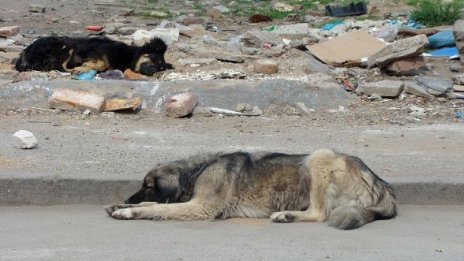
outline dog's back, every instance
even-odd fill
[[[54,70],[65,71],[66,62],[70,59],[70,52],[74,47],[72,39],[64,36],[59,37],[55,36],[51,37],[39,38],[21,52],[20,56],[16,62],[15,65],[16,70],[21,72],[30,70],[47,71]]]

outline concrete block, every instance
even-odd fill
[[[48,100],[49,106],[52,108],[56,108],[64,110],[79,111],[84,111],[87,109],[98,113],[101,111],[104,101],[104,97],[91,92],[81,91],[77,90],[63,89],[55,89],[52,94]]]

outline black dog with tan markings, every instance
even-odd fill
[[[160,165],[149,172],[144,179],[142,188],[127,200],[126,204],[114,205],[105,208],[109,215],[117,219],[191,220],[204,220],[223,219],[235,217],[262,218],[270,217],[273,222],[320,222],[327,221],[332,226],[342,229],[353,229],[378,219],[388,219],[396,216],[397,210],[394,192],[391,186],[379,177],[357,157],[339,153],[329,150],[319,150],[312,154],[294,155],[278,153],[249,153],[241,152],[221,154],[200,155],[184,160],[175,161]]]
[[[93,69],[99,72],[115,69],[123,71],[127,69],[147,75],[151,76],[156,72],[173,68],[171,64],[165,62],[164,55],[167,49],[166,45],[160,38],[154,38],[149,42],[142,46],[133,46],[104,37],[75,38],[64,36],[51,36],[37,39],[22,52],[15,65],[16,70],[21,72],[30,70],[45,71],[55,70],[76,73],[88,71]]]

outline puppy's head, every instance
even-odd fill
[[[154,38],[149,42],[142,46],[142,56],[140,57],[135,70],[145,75],[149,75],[150,76],[157,72],[162,71],[168,69],[173,69],[172,64],[165,62],[164,55],[167,49],[167,47],[163,40],[158,38]]]
[[[141,189],[130,197],[124,202],[127,204],[137,204],[143,202],[148,202],[169,203],[176,202],[180,194],[179,185],[178,175],[169,175],[174,174],[174,170],[167,166],[156,168],[149,172],[144,179]]]

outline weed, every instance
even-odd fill
[[[450,25],[460,18],[460,10],[464,5],[463,0],[454,0],[451,2],[445,2],[441,0],[419,0],[418,3],[419,4],[418,8],[411,13],[411,18],[417,22],[421,23],[427,26],[431,26]]]

